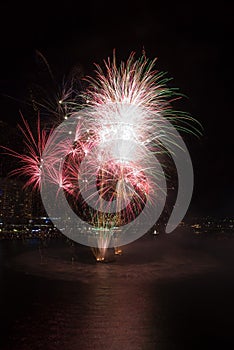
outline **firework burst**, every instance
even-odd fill
[[[52,130],[48,132],[44,129],[41,130],[40,118],[38,116],[37,127],[37,137],[35,138],[31,129],[28,123],[21,114],[23,125],[18,125],[19,128],[23,136],[24,149],[25,153],[19,153],[7,147],[3,147],[6,154],[11,156],[15,158],[19,161],[19,166],[10,173],[11,176],[17,175],[22,176],[26,179],[24,187],[32,187],[33,190],[39,190],[41,186],[42,172],[43,164],[43,160],[42,155],[46,144],[52,133]]]
[[[122,228],[132,222],[136,223],[136,219],[146,212],[145,208],[152,205],[156,200],[163,203],[166,192],[166,185],[160,179],[164,174],[159,166],[155,167],[157,155],[167,152],[175,152],[184,146],[181,142],[177,143],[178,133],[175,134],[173,125],[177,129],[198,134],[198,124],[192,124],[195,120],[185,113],[179,113],[173,110],[171,106],[172,102],[180,96],[176,89],[167,88],[168,79],[165,74],[154,69],[156,59],[150,61],[144,55],[136,60],[133,52],[126,63],[122,62],[118,67],[114,53],[113,60],[104,61],[104,69],[96,65],[96,77],[86,77],[87,88],[82,94],[77,96],[77,101],[82,99],[86,101],[81,109],[80,103],[66,102],[66,116],[70,117],[48,134],[41,127],[38,119],[37,142],[34,138],[27,122],[23,118],[23,127],[19,127],[23,135],[27,153],[23,155],[8,149],[8,154],[19,159],[21,165],[11,174],[28,176],[25,186],[43,189],[44,183],[49,183],[57,187],[57,192],[62,190],[73,210],[78,215],[94,229],[94,236],[90,243],[97,258],[102,260],[109,245],[120,246],[114,230],[119,229],[120,236],[125,234]],[[88,246],[90,241],[88,237],[85,242]],[[130,242],[127,238],[119,242]],[[64,104],[63,100],[59,100],[60,104]],[[80,241],[80,236],[74,240]]]

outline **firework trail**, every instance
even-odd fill
[[[40,189],[43,198],[43,191],[48,192],[47,186],[57,187],[58,204],[64,202],[64,198],[58,196],[65,194],[67,203],[72,207],[72,211],[90,226],[83,229],[82,239],[75,224],[67,235],[71,238],[92,247],[97,260],[103,260],[108,246],[118,247],[120,242],[125,244],[144,234],[145,232],[126,239],[121,238],[130,231],[122,229],[131,223],[137,224],[137,220],[149,220],[149,207],[154,208],[154,203],[158,202],[163,208],[166,194],[166,184],[162,167],[157,161],[157,156],[169,152],[175,161],[178,152],[183,152],[183,145],[174,129],[198,134],[198,123],[185,113],[174,111],[170,104],[181,95],[174,89],[168,88],[165,74],[154,69],[156,59],[150,61],[144,55],[137,60],[133,52],[126,63],[122,62],[117,67],[115,52],[112,60],[104,61],[104,69],[96,64],[95,77],[86,77],[87,89],[77,96],[77,101],[82,99],[86,102],[81,109],[79,102],[66,103],[66,120],[48,134],[45,130],[41,131],[39,118],[37,142],[34,138],[27,122],[23,118],[23,127],[19,127],[23,135],[27,153],[23,155],[8,149],[8,154],[19,159],[19,168],[13,171],[13,175],[23,175],[27,177],[25,185]],[[58,206],[54,209],[44,200],[44,204],[49,213],[58,214]],[[63,215],[62,225],[70,219],[71,211]]]
[[[36,81],[32,82],[29,87],[29,95],[27,104],[31,106],[36,113],[40,112],[41,117],[45,118],[48,124],[55,126],[60,124],[64,119],[68,119],[73,108],[77,110],[80,103],[81,102],[78,97],[79,93],[78,93],[82,88],[81,82],[82,70],[81,66],[77,64],[72,68],[68,74],[56,79],[55,75],[46,58],[39,50],[35,50],[35,61],[37,65],[37,70]]]

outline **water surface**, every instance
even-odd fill
[[[0,336],[0,349],[34,350],[38,349],[49,350],[56,349],[77,350],[96,349],[149,350],[194,349],[225,348],[234,346],[233,326],[234,304],[233,300],[234,286],[234,255],[234,240],[198,239],[179,233],[177,235],[157,238],[151,237],[143,238],[123,248],[123,254],[108,264],[96,264],[88,247],[72,247],[60,242],[50,242],[41,255],[37,242],[23,243],[19,241],[0,241],[0,297],[1,313]]]

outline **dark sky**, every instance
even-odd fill
[[[205,214],[232,215],[234,190],[232,166],[233,158],[233,97],[232,90],[233,68],[233,7],[230,2],[187,1],[187,3],[162,1],[145,2],[105,2],[85,3],[66,1],[50,7],[47,2],[31,2],[30,6],[20,2],[16,4],[2,1],[0,14],[1,38],[1,94],[13,97],[12,99],[1,96],[1,110],[0,119],[14,125],[19,118],[19,111],[29,79],[36,73],[35,51],[39,50],[47,59],[55,75],[61,73],[67,74],[74,65],[82,66],[84,74],[91,74],[94,62],[101,63],[104,58],[112,55],[112,50],[116,48],[117,58],[125,60],[133,50],[140,56],[143,46],[149,58],[158,57],[157,69],[168,72],[168,76],[173,78],[172,84],[188,97],[181,102],[182,109],[188,112],[195,118],[201,122],[204,128],[203,135],[200,139],[190,136],[187,142],[194,166],[195,180],[194,196],[191,206],[194,213]]]

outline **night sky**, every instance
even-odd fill
[[[47,2],[32,2],[27,6],[20,2],[16,4],[9,2],[1,2],[0,20],[1,32],[1,67],[0,80],[1,106],[0,119],[13,126],[20,120],[19,111],[24,109],[24,99],[29,81],[36,76],[37,65],[35,51],[39,50],[47,59],[58,80],[74,67],[79,67],[85,75],[92,74],[93,62],[100,63],[111,54],[115,47],[118,60],[126,60],[131,52],[135,51],[140,56],[144,47],[147,57],[152,59],[158,57],[157,66],[159,70],[168,72],[168,76],[173,78],[171,84],[188,97],[180,101],[180,108],[189,113],[203,125],[203,136],[199,139],[191,135],[185,139],[194,165],[195,185],[191,209],[191,213],[202,215],[212,214],[220,216],[233,215],[233,200],[234,190],[232,166],[233,160],[233,97],[232,93],[233,59],[233,5],[229,2],[188,2],[184,5],[180,2],[135,2],[129,6],[126,2],[100,2],[78,5],[79,1],[66,1],[50,7]]]

